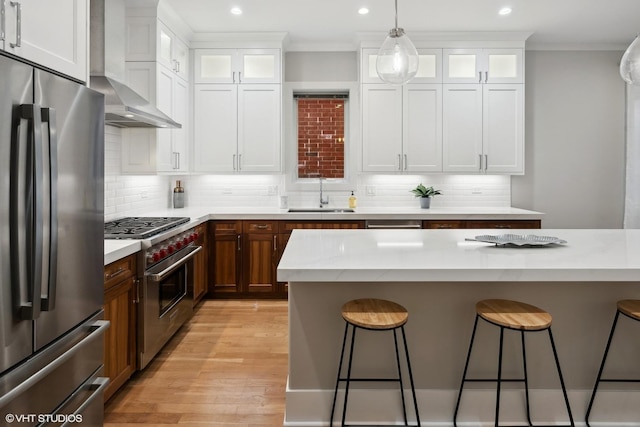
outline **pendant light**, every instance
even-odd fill
[[[621,76],[627,83],[640,86],[640,36],[637,36],[624,53],[620,65],[620,72]]]
[[[388,35],[378,52],[376,64],[376,70],[379,77],[385,82],[397,85],[401,85],[406,83],[416,75],[418,68],[418,54],[416,48],[406,35],[403,28],[398,28],[397,7],[397,0],[395,0],[395,27],[389,31]]]

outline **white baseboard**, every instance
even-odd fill
[[[404,425],[399,391],[391,389],[350,389],[349,402],[346,420],[348,424],[359,424]],[[590,418],[591,427],[640,427],[640,391],[601,390],[598,394]],[[292,390],[287,387],[284,427],[328,427],[333,395],[333,390]],[[422,426],[435,427],[453,427],[453,414],[458,390],[427,390],[421,389],[416,391]],[[495,390],[485,389],[465,389],[458,416],[458,427],[492,427],[495,408]],[[530,397],[533,424],[568,425],[568,418],[561,390],[531,390]],[[500,424],[527,425],[524,404],[524,391],[509,389],[502,392],[500,416]],[[569,396],[575,427],[586,426],[584,420],[587,405],[591,394],[591,390],[571,390]],[[408,419],[411,426],[416,423],[410,389],[405,391],[405,395]],[[342,389],[338,394],[333,425],[340,425],[344,393]]]

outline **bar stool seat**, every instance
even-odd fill
[[[574,423],[551,329],[552,317],[548,312],[530,304],[517,301],[501,299],[489,299],[476,302],[476,316],[466,361],[454,413],[454,426],[457,426],[457,418],[465,382],[496,382],[496,401],[494,421],[496,427],[499,425],[501,385],[504,382],[520,382],[524,384],[527,422],[529,426],[533,426],[530,409],[525,340],[525,333],[547,331],[552,349],[557,371],[561,386],[569,420],[570,426],[574,427]],[[498,363],[497,378],[467,378],[468,370],[479,318],[500,328]],[[523,378],[502,378],[502,369],[504,334],[505,329],[513,330],[520,332],[523,364]]]
[[[341,426],[347,426],[346,418],[348,398],[351,382],[358,381],[374,382],[378,381],[383,382],[391,381],[399,383],[404,421],[404,425],[408,425],[401,366],[398,347],[397,330],[401,329],[408,372],[413,399],[416,422],[416,426],[420,426],[420,420],[406,337],[404,327],[408,320],[408,312],[403,306],[391,301],[379,299],[366,298],[348,301],[342,307],[341,313],[345,323],[345,327],[330,419],[330,427],[333,425],[337,395],[340,383],[345,383],[345,392],[342,416]],[[392,331],[394,336],[395,356],[398,373],[398,378],[352,378],[351,375],[356,329],[363,329],[371,331]],[[347,373],[347,377],[342,377],[343,364],[345,353],[347,338],[351,327],[351,338]]]
[[[603,378],[602,376],[618,321],[621,314],[635,321],[640,321],[640,300],[625,299],[617,301],[616,305],[617,309],[602,359],[600,367],[588,406],[585,417],[586,425],[590,426],[589,420],[594,401],[600,384],[601,382],[622,383],[640,383],[640,379],[636,378]]]
[[[479,316],[488,322],[493,324],[511,329],[520,330],[536,331],[543,330],[550,327],[552,322],[552,316],[545,311],[532,305],[516,301],[500,299],[482,300],[476,304],[476,311]]]

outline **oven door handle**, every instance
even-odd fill
[[[196,246],[189,253],[182,257],[176,262],[159,272],[155,273],[150,273],[152,272],[145,273],[145,277],[157,282],[163,280],[165,277],[176,269],[180,267],[187,261],[200,251],[202,250],[202,246]]]

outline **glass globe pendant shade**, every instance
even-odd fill
[[[417,74],[419,60],[417,50],[411,41],[405,34],[401,27],[392,29],[379,50],[376,63],[376,70],[379,77],[385,82],[397,85],[401,85],[411,80]]]
[[[623,56],[620,65],[620,72],[621,76],[627,83],[640,86],[640,36],[637,36],[629,46]]]

